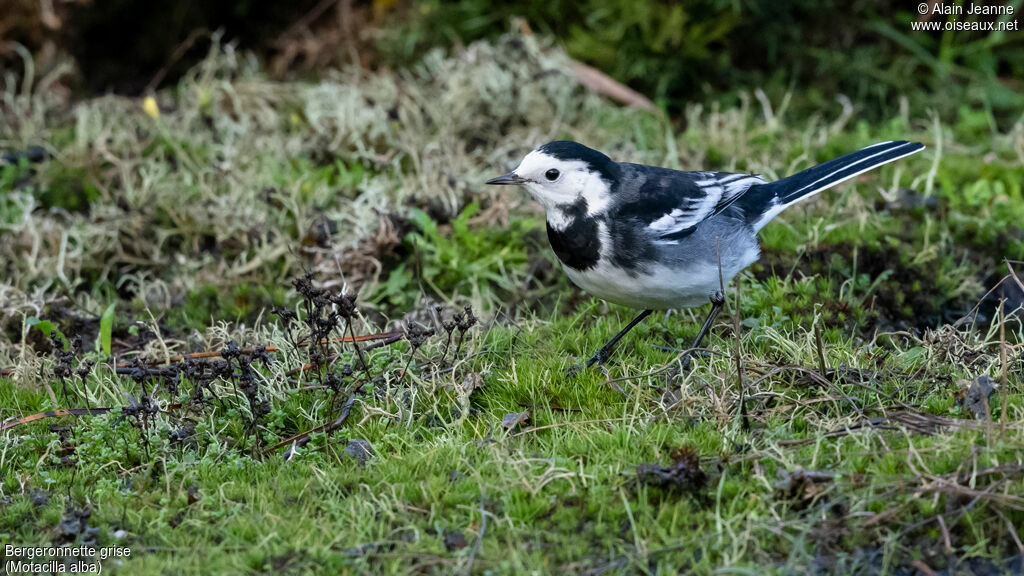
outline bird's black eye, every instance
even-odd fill
[[[544,174],[548,181],[553,181],[557,180],[560,174],[559,170],[555,169],[550,169]]]

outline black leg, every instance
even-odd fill
[[[712,307],[691,348],[692,351],[686,355],[683,361],[683,370],[689,370],[691,358],[712,326],[713,322],[725,304],[725,297],[719,293],[715,293],[711,298]]]
[[[578,365],[570,367],[569,372],[569,376],[573,376],[585,367],[590,367],[596,364],[602,365],[610,356],[615,346],[619,340],[633,328],[651,314],[653,310],[643,310],[640,314],[596,352],[584,365]]]

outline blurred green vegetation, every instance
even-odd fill
[[[58,3],[49,15],[34,0],[12,0],[6,24],[8,38],[42,59],[40,70],[54,67],[60,53],[72,58],[79,73],[74,86],[86,95],[109,91],[137,94],[149,89],[154,78],[164,78],[163,87],[174,83],[207,53],[211,31],[268,61],[277,76],[316,74],[357,61],[365,68],[404,67],[416,63],[429,48],[452,48],[481,39],[493,39],[517,26],[560,41],[573,58],[595,66],[678,113],[693,101],[734,103],[739,93],[761,87],[773,101],[791,90],[795,106],[817,111],[843,94],[873,120],[889,118],[899,110],[902,100],[935,108],[947,121],[955,118],[963,106],[988,110],[1004,126],[1016,120],[1024,105],[1024,33],[1017,31],[914,31],[911,24],[920,19],[944,23],[948,17],[917,14],[917,3],[891,3],[874,0],[680,0],[528,0],[521,2],[495,2],[488,0],[366,0],[331,3],[302,0],[283,4],[242,0],[209,3],[162,0],[146,3],[117,0]],[[21,56],[0,44],[0,66],[22,67]],[[1005,0],[1013,14],[983,19],[1013,20],[1024,6],[1023,0]],[[964,15],[957,20],[974,23],[983,17]]]
[[[399,63],[414,61],[427,48],[494,37],[508,30],[512,18],[522,18],[534,31],[560,38],[571,57],[595,66],[675,111],[694,100],[734,99],[739,91],[760,87],[773,97],[792,89],[796,105],[819,107],[843,93],[875,119],[895,115],[902,97],[936,107],[943,115],[955,115],[963,104],[990,109],[1001,120],[1014,121],[1024,107],[1024,34],[1017,32],[913,32],[910,23],[918,18],[911,5],[861,0],[688,0],[680,2],[661,0],[535,0],[503,4],[486,0],[412,0],[403,16],[380,33],[376,46],[388,61]],[[1010,2],[1019,13],[1021,0]]]

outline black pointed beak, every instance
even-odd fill
[[[527,180],[512,172],[489,180],[485,184],[492,185],[517,185],[525,183]]]

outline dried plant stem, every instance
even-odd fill
[[[347,336],[321,340],[320,345],[332,342],[351,343],[383,340],[392,343],[403,337],[403,332],[384,332],[382,333],[353,336]],[[171,363],[181,362],[187,359],[201,359],[222,357],[222,351],[205,351],[179,355],[168,358],[166,362]],[[279,347],[270,345],[261,347],[247,348],[240,351],[244,354],[251,354],[258,351],[275,352],[281,351]],[[5,377],[14,372],[14,368],[0,370],[0,377]],[[295,346],[300,347],[309,346],[308,341],[301,341]],[[119,363],[114,368],[128,368],[128,363]]]
[[[1008,375],[1007,344],[1005,330],[1005,306],[1006,298],[1000,300],[999,312],[1000,324],[1000,348],[1001,370],[1000,384],[1002,389],[1001,428],[1005,432],[1008,415]]]
[[[743,372],[742,350],[741,333],[741,323],[739,318],[741,286],[742,285],[738,277],[735,284],[735,307],[733,315],[733,319],[735,339],[735,358],[737,374],[737,382],[739,389],[739,409],[742,422],[743,431],[750,431],[750,424],[745,404],[746,394]]]
[[[823,340],[821,334],[820,325],[816,321],[814,324],[814,332],[818,365],[822,378],[829,380],[828,372],[823,350]]]

